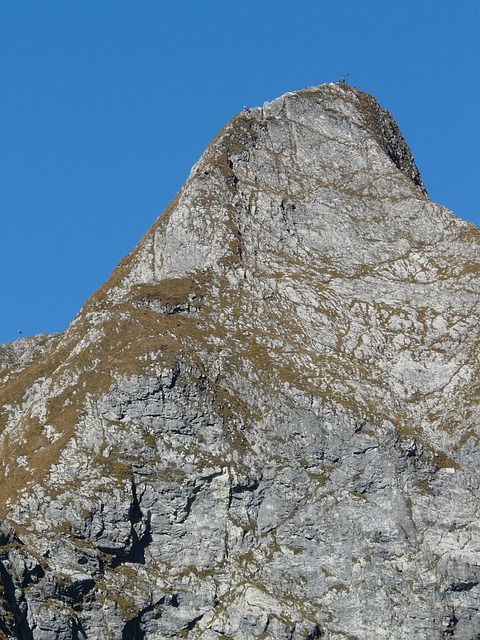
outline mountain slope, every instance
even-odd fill
[[[296,92],[235,116],[208,147],[175,200],[83,308],[63,335],[34,337],[1,347],[1,498],[4,517],[0,634],[20,638],[269,639],[346,638],[474,638],[479,633],[478,426],[478,290],[479,230],[429,200],[409,149],[391,116],[368,95],[344,85],[331,84]]]

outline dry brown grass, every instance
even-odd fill
[[[145,373],[147,365],[144,356],[152,352],[156,353],[156,361],[167,367],[174,367],[181,353],[183,358],[189,357],[182,341],[199,339],[201,335],[193,318],[176,315],[166,316],[155,313],[147,307],[136,309],[127,305],[120,305],[117,314],[104,324],[102,337],[96,339],[77,355],[73,356],[67,346],[49,352],[25,370],[12,377],[0,392],[0,404],[22,406],[26,391],[37,381],[46,378],[58,383],[67,363],[70,379],[58,396],[50,395],[46,405],[46,424],[51,425],[61,436],[54,444],[46,438],[37,418],[30,417],[28,407],[14,432],[5,439],[2,451],[2,460],[9,463],[9,473],[0,481],[0,508],[5,506],[6,501],[30,482],[40,482],[52,465],[57,461],[62,449],[73,435],[83,411],[87,395],[94,400],[109,390],[116,372],[126,376]],[[29,469],[16,465],[18,456],[25,456]],[[77,326],[73,347],[82,332]],[[4,409],[2,418],[4,425],[10,413]]]

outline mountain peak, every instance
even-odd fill
[[[320,637],[430,638],[433,633],[467,640],[480,621],[471,601],[478,588],[478,489],[478,290],[479,230],[429,201],[410,152],[392,117],[370,96],[343,84],[328,84],[292,93],[234,116],[206,149],[173,202],[85,305],[64,334],[35,337],[1,349],[0,497],[4,518],[0,540],[0,634],[17,638],[145,638],[309,640]]]
[[[331,83],[312,87],[296,92],[290,92],[272,102],[264,105],[267,109],[278,103],[285,105],[286,101],[292,100],[299,100],[309,108],[319,124],[328,115],[337,117],[336,124],[342,119],[350,122],[350,126],[355,126],[368,132],[379,145],[398,169],[402,171],[420,190],[423,195],[427,195],[426,191],[410,150],[395,121],[388,111],[382,108],[374,97],[349,85],[342,83]]]
[[[225,125],[194,166],[184,187],[144,240],[141,251],[148,249],[148,258],[142,254],[140,265],[134,260],[134,271],[149,282],[168,277],[175,277],[244,251],[243,259],[252,258],[241,229],[255,213],[256,193],[266,194],[280,210],[297,211],[292,220],[308,245],[307,235],[318,234],[326,224],[331,228],[330,214],[335,210],[336,227],[342,219],[357,216],[362,225],[389,202],[420,201],[412,207],[422,206],[426,192],[410,151],[394,120],[371,96],[346,85],[328,84],[287,94],[259,108],[246,108]],[[255,253],[275,251],[287,241],[291,245],[292,228],[277,220]],[[363,237],[351,237],[339,238],[344,248],[353,242],[362,250]],[[320,228],[305,230],[302,221],[313,206],[315,211],[307,224]],[[330,247],[331,253],[344,254],[344,250],[335,244]],[[399,226],[401,220],[384,220],[387,227]],[[159,233],[167,244],[157,251]],[[184,228],[184,239],[169,230]],[[172,227],[169,222],[172,215],[175,220]],[[241,236],[244,247],[239,246]]]

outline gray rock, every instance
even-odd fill
[[[22,340],[0,348],[2,421],[1,496],[5,523],[0,538],[0,634],[15,638],[248,640],[255,638],[286,640],[365,638],[392,640],[448,638],[471,640],[480,635],[479,596],[478,286],[479,230],[429,200],[414,160],[392,117],[369,96],[348,86],[329,84],[293,93],[235,116],[208,147],[177,197],[62,335]]]

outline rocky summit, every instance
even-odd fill
[[[228,123],[207,148],[173,202],[62,334],[36,336],[0,346],[0,469],[1,541],[0,637],[27,640],[252,640],[414,640],[480,638],[479,423],[479,294],[480,230],[430,201],[408,147],[392,117],[370,96],[344,84],[328,84],[286,94],[260,108],[245,109]]]

